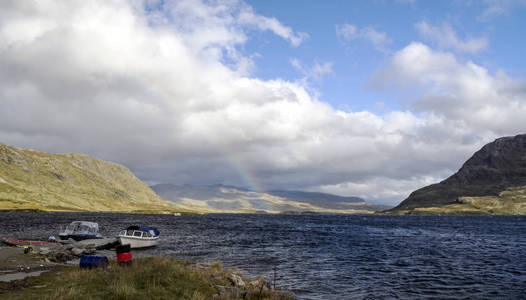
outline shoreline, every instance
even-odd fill
[[[131,265],[122,266],[117,263],[114,257],[109,257],[110,263],[106,268],[80,269],[78,264],[50,262],[44,255],[34,254],[24,254],[22,247],[8,247],[0,246],[0,295],[4,299],[40,299],[43,293],[53,298],[65,299],[100,298],[127,298],[137,299],[154,296],[158,299],[171,299],[176,295],[181,299],[296,299],[292,292],[274,289],[270,282],[261,277],[253,278],[247,278],[240,269],[224,269],[221,263],[217,261],[207,265],[178,260],[170,256],[157,255],[135,258]]]
[[[181,216],[173,216],[178,217],[186,215],[212,215],[231,214],[240,215],[244,214],[267,215],[330,215],[381,216],[463,216],[525,216],[526,214],[516,213],[518,214],[506,213],[492,213],[477,211],[454,211],[446,212],[437,210],[439,209],[427,208],[429,209],[413,210],[402,210],[394,212],[390,211],[383,211],[368,213],[361,212],[359,213],[333,212],[314,212],[310,211],[300,212],[296,212],[286,211],[277,213],[261,212],[250,212],[242,211],[234,212],[230,211],[226,212],[202,212],[198,213],[180,212]],[[175,213],[157,212],[145,212],[107,211],[69,211],[49,210],[27,209],[0,209],[0,214],[5,213],[82,213],[105,214],[126,214],[149,215],[172,215]]]
[[[52,210],[30,209],[0,209],[0,213],[18,212],[37,213],[105,213],[128,214],[162,215],[168,215],[181,214],[178,216],[187,215],[198,215],[221,214],[252,214],[275,215],[373,215],[380,212],[370,211],[342,211],[269,211],[263,211],[259,210],[255,211],[239,210],[231,210],[207,212],[189,212],[175,211],[171,212],[165,211],[97,211],[75,210]]]

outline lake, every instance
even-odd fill
[[[75,220],[98,221],[103,235],[114,236],[122,228],[132,224],[156,225],[162,233],[159,247],[134,252],[135,256],[164,254],[194,262],[203,263],[219,260],[226,266],[243,269],[248,276],[263,276],[273,283],[275,270],[277,287],[293,291],[299,299],[419,299],[423,298],[526,299],[526,216],[435,216],[301,215],[231,214],[185,215],[178,217],[170,215],[146,215],[103,213],[35,213],[9,212],[0,214],[0,236],[24,239],[46,239],[51,235],[57,235],[59,227]]]

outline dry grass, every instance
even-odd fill
[[[459,197],[459,203],[434,207],[422,207],[409,210],[396,211],[395,214],[460,214],[464,215],[473,214],[510,215],[526,215],[526,186],[508,188],[497,196],[463,197]]]
[[[220,262],[215,262],[210,267],[199,266],[183,261],[179,261],[169,257],[148,257],[134,260],[133,265],[128,267],[122,267],[113,262],[105,269],[81,270],[76,267],[72,267],[61,272],[28,280],[30,287],[12,291],[0,295],[1,299],[51,299],[55,300],[68,299],[183,299],[200,300],[211,299],[219,292],[213,287],[217,285],[226,286],[233,286],[226,276],[232,271],[224,270]],[[252,290],[252,294],[246,298],[251,299],[290,299],[290,297],[283,297],[272,291],[265,291],[259,294],[258,287],[248,285],[246,290]],[[222,296],[217,299],[238,299],[234,296]],[[245,282],[249,281],[244,277]]]

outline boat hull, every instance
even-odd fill
[[[59,238],[62,240],[67,240],[71,238],[72,239],[76,241],[78,241],[90,239],[99,239],[103,237],[99,235],[77,234],[70,234],[68,235],[59,235]]]
[[[146,238],[141,238],[126,236],[127,237],[121,236],[118,237],[120,244],[125,245],[129,244],[132,249],[143,248],[147,248],[157,246],[159,237],[144,239]]]
[[[38,241],[20,240],[12,238],[5,238],[1,240],[3,241],[2,242],[10,246],[25,246],[29,245],[34,246],[51,246],[60,245],[60,243],[56,242],[42,241]]]

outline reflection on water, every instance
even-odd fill
[[[120,229],[132,224],[156,225],[162,233],[159,247],[134,252],[134,256],[143,255],[163,254],[196,262],[222,261],[225,266],[242,268],[250,276],[262,275],[271,280],[273,276],[273,268],[277,269],[277,286],[294,291],[299,299],[317,299],[410,298],[419,299],[423,297],[452,298],[524,298],[526,291],[526,217],[466,216],[390,216],[304,215],[240,215],[224,214],[183,216],[82,213],[0,213],[0,236],[10,236],[23,239],[45,239],[50,235],[56,235],[58,227],[74,220],[94,221],[99,223],[102,235],[115,236]]]

